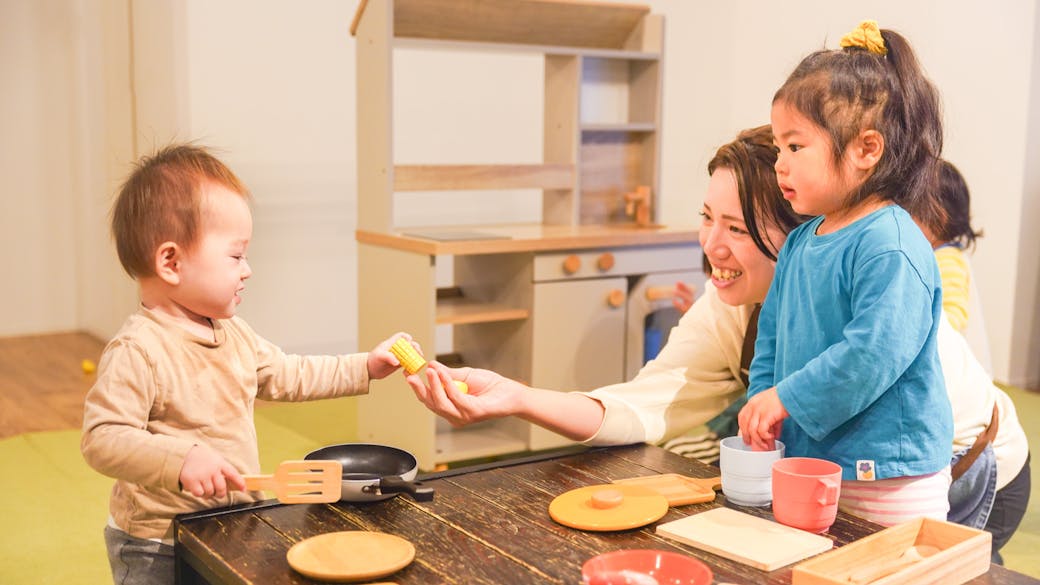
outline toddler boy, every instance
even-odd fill
[[[246,492],[242,474],[260,473],[257,439],[253,420],[254,400],[299,401],[368,393],[369,380],[385,378],[400,366],[387,348],[403,334],[395,334],[370,352],[335,356],[291,356],[255,333],[236,313],[246,281],[252,274],[246,255],[253,230],[247,191],[234,173],[204,149],[193,145],[173,145],[141,160],[120,190],[112,214],[112,230],[122,267],[138,282],[141,305],[103,350],[95,384],[86,397],[81,450],[90,467],[117,480],[110,497],[110,517],[104,532],[115,583],[173,583],[172,519],[176,514],[252,501],[263,494]]]

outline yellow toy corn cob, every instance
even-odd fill
[[[389,349],[389,350],[400,362],[406,373],[410,375],[419,372],[427,365],[426,361],[405,338],[398,338]],[[455,386],[461,393],[468,393],[468,386],[465,382],[459,381],[454,381]]]
[[[397,357],[405,371],[410,375],[420,371],[427,363],[424,359],[406,339],[402,337],[397,339],[390,348],[390,352]]]

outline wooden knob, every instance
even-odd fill
[[[601,509],[608,509],[618,507],[623,501],[624,497],[621,491],[616,489],[603,489],[594,492],[591,496],[589,504],[594,508]]]
[[[613,268],[615,264],[615,259],[613,254],[609,252],[604,252],[606,253],[601,254],[597,260],[597,267],[601,272],[605,272]]]
[[[565,273],[569,275],[577,272],[581,267],[581,259],[576,255],[570,255],[564,260],[563,265],[563,269]]]
[[[607,301],[609,306],[613,308],[617,308],[621,307],[624,303],[625,299],[625,293],[618,289],[612,289],[608,294]]]
[[[674,294],[674,287],[670,286],[656,286],[647,288],[645,294],[647,301],[654,301],[671,298]]]

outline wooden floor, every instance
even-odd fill
[[[104,347],[104,342],[86,333],[60,333],[56,334],[0,338],[0,439],[32,431],[75,429],[81,428],[84,397],[94,382],[95,375],[83,373],[82,360],[87,359],[96,364]]]

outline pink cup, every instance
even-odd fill
[[[772,509],[775,520],[789,526],[816,533],[826,532],[836,519],[841,482],[842,468],[833,462],[820,459],[799,457],[780,459],[772,464],[772,490],[773,494]]]

